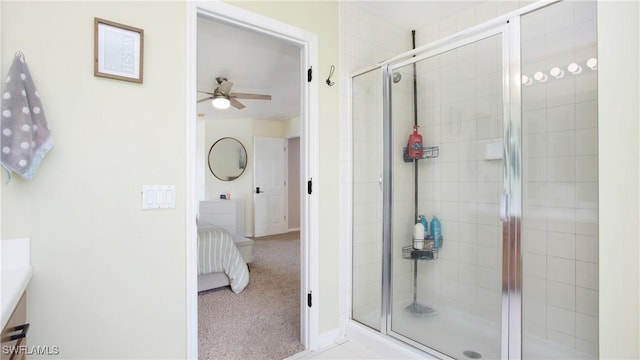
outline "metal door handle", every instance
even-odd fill
[[[20,325],[14,327],[13,332],[21,331],[20,332],[20,333],[12,335],[9,337],[9,341],[12,341],[20,339],[25,338],[29,329],[30,325],[31,324],[28,323]]]
[[[501,196],[500,213],[500,217],[502,222],[508,222],[509,220],[509,194],[505,192],[502,192]]]
[[[383,176],[381,173],[379,176],[378,182],[380,190],[383,190]]]

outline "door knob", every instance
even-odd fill
[[[256,187],[256,192],[257,194],[261,193],[260,187]]]

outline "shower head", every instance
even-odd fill
[[[398,72],[394,72],[393,75],[393,79],[392,77],[393,83],[398,83],[401,79],[402,77],[400,73]]]

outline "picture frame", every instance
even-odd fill
[[[94,76],[114,79],[139,83],[143,83],[144,34],[144,30],[130,26],[99,18],[94,18]]]

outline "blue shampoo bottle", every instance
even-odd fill
[[[433,237],[434,241],[434,248],[438,248],[442,247],[442,235],[441,224],[439,220],[435,215],[431,221],[430,228],[430,235]]]

